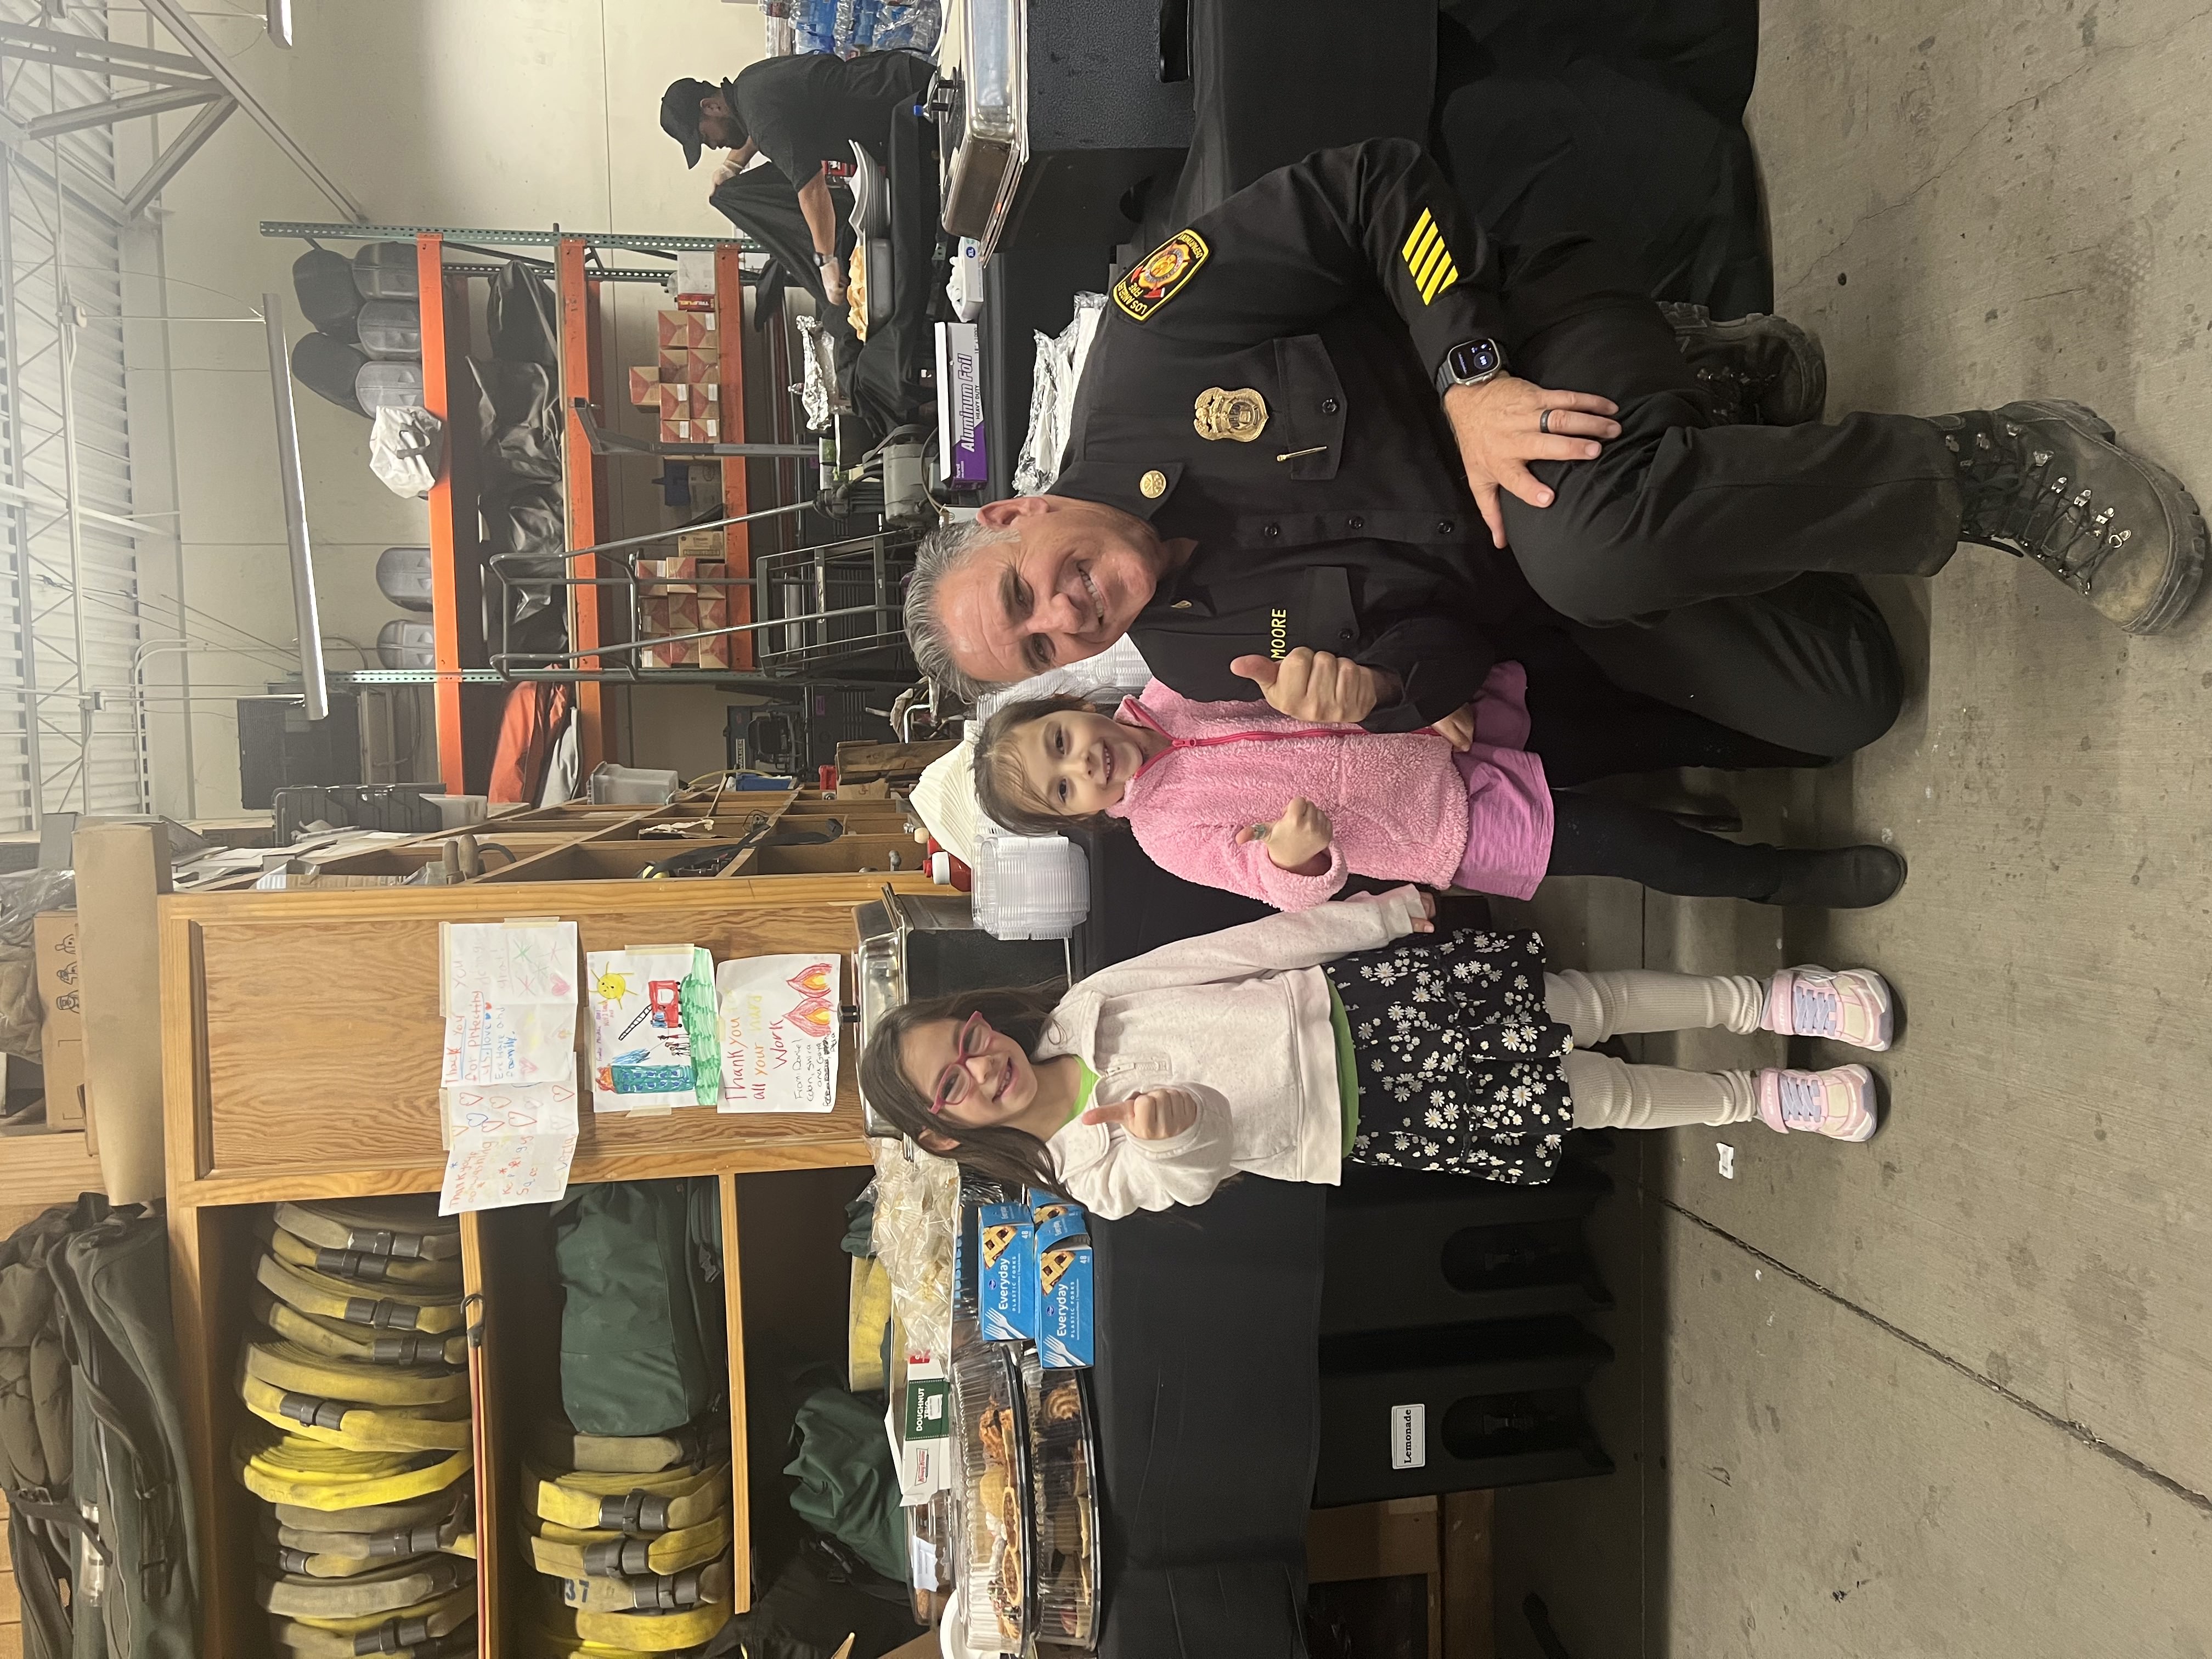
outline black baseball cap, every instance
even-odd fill
[[[660,108],[660,124],[665,132],[681,144],[685,153],[687,167],[695,167],[702,153],[702,143],[699,128],[699,110],[702,100],[719,89],[712,83],[689,77],[672,82],[664,93]]]

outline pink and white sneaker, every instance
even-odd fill
[[[1761,1018],[1761,1030],[1787,1036],[1816,1036],[1876,1052],[1889,1049],[1893,1034],[1893,998],[1884,979],[1871,969],[1860,969],[1836,971],[1809,965],[1778,971],[1770,981]]]
[[[1877,1129],[1877,1085],[1874,1075],[1864,1066],[1854,1064],[1818,1072],[1772,1068],[1761,1069],[1757,1075],[1759,1119],[1777,1133],[1803,1132],[1851,1142],[1869,1140]]]

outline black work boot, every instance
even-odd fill
[[[1716,322],[1705,307],[1684,303],[1664,303],[1660,307],[1675,332],[1678,346],[1700,383],[1717,400],[1717,423],[1786,426],[1819,420],[1825,407],[1826,380],[1824,354],[1817,338],[1786,319],[1759,313],[1726,322]]]
[[[2126,632],[2145,635],[2160,632],[2179,619],[2197,592],[2205,557],[2206,532],[2200,511],[2187,490],[2165,469],[2117,447],[2112,426],[2079,403],[2029,399],[2002,407],[1934,417],[1956,460],[1965,496],[1960,538],[2033,559]]]
[[[1840,909],[1868,908],[1885,902],[1902,887],[1908,870],[1904,858],[1889,848],[1871,843],[1839,848],[1815,850],[1787,849],[1784,854],[1789,864],[1763,902],[1780,906]]]

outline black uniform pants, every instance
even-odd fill
[[[1547,509],[1504,498],[1504,519],[1518,561],[1540,598],[1577,623],[1576,641],[1615,684],[1784,745],[1834,756],[1870,742],[1894,719],[1899,690],[1893,643],[1856,576],[1870,574],[1933,574],[1955,550],[1961,505],[1954,459],[1935,428],[1917,417],[1854,413],[1835,425],[1712,427],[1711,408],[1656,304],[1611,280],[1601,252],[1587,246],[1543,273],[1508,288],[1521,337],[1514,372],[1544,386],[1602,394],[1618,404],[1622,433],[1595,461],[1537,463],[1532,470],[1556,493]]]

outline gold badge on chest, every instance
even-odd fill
[[[1198,434],[1209,441],[1254,441],[1263,433],[1270,414],[1261,393],[1251,388],[1229,390],[1212,386],[1200,394],[1194,406],[1194,423]]]

